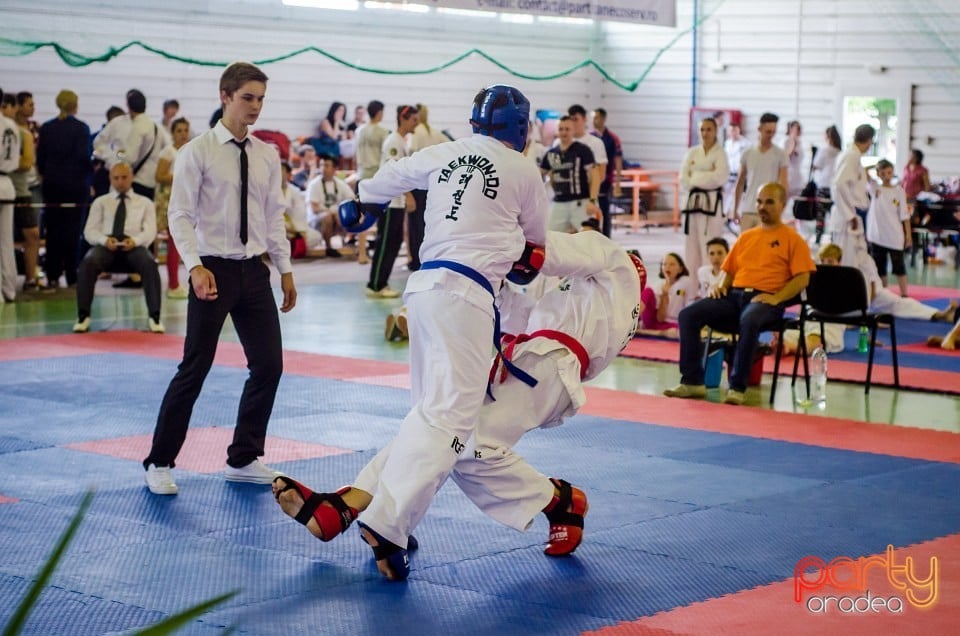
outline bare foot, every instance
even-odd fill
[[[296,488],[290,488],[280,493],[286,485],[281,480],[275,480],[272,486],[274,496],[284,513],[292,518],[296,518],[304,504],[304,500]],[[324,539],[323,534],[319,525],[315,519],[311,517],[306,525],[307,529],[318,539]]]
[[[955,322],[957,317],[958,305],[957,301],[953,300],[949,304],[947,308],[941,311],[937,311],[932,318],[934,320],[946,322],[951,324]]]
[[[940,345],[942,349],[947,350],[956,350],[956,339],[948,337],[943,339],[943,341]]]

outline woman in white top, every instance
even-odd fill
[[[841,151],[842,141],[836,126],[832,125],[825,130],[825,137],[826,145],[814,149],[810,179],[817,185],[817,197],[828,200],[832,197],[830,188],[836,172],[837,159]],[[829,204],[819,203],[815,209],[816,221],[816,241],[819,245],[824,229],[824,222]]]
[[[188,120],[184,118],[177,118],[171,124],[172,145],[165,148],[160,154],[157,165],[156,176],[157,187],[155,194],[155,202],[158,232],[167,233],[167,245],[166,266],[168,277],[168,288],[167,297],[175,299],[185,299],[189,296],[186,286],[181,286],[179,282],[179,274],[180,256],[172,237],[168,231],[167,211],[173,179],[173,168],[176,157],[181,147],[190,140],[190,128]]]
[[[684,256],[691,272],[695,272],[708,261],[707,252],[707,241],[723,234],[724,221],[722,204],[718,205],[717,200],[729,177],[729,170],[726,153],[717,139],[717,126],[714,118],[704,118],[700,124],[701,144],[690,148],[686,154],[680,171],[679,180],[687,210],[695,207],[703,212],[688,212],[685,225],[686,239]],[[694,188],[707,191],[706,195],[690,197],[690,193]],[[697,288],[696,274],[693,275],[693,288]],[[709,214],[716,211],[715,215]]]
[[[678,317],[681,310],[697,298],[697,286],[682,258],[677,253],[667,253],[661,265],[660,277],[663,281],[659,289],[654,292],[653,285],[647,286],[641,293],[642,308],[639,333],[649,335],[661,335],[669,337],[677,337]]]
[[[790,121],[787,126],[787,137],[783,149],[788,159],[788,172],[787,176],[788,186],[787,191],[788,197],[798,197],[806,183],[802,173],[804,152],[800,138],[802,130],[799,121]]]

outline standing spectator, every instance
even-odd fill
[[[168,99],[163,102],[163,111],[161,123],[164,128],[172,132],[174,120],[177,118],[180,106],[178,100],[174,99]]]
[[[621,177],[623,166],[623,152],[619,137],[606,127],[607,111],[602,108],[598,108],[594,111],[593,118],[594,134],[603,142],[608,161],[605,168],[603,181],[600,188],[598,202],[602,215],[602,233],[609,238],[612,232],[612,217],[610,211],[612,197],[618,198],[622,196]]]
[[[874,267],[868,253],[863,224],[870,202],[868,192],[868,178],[861,160],[865,151],[872,147],[876,132],[870,124],[862,124],[855,129],[853,143],[838,156],[834,180],[831,188],[833,203],[830,225],[832,242],[838,245],[843,253],[843,264],[863,268]]]
[[[161,303],[161,283],[157,267],[149,248],[156,237],[156,213],[153,201],[132,191],[132,169],[127,164],[119,163],[111,168],[110,175],[113,192],[94,199],[84,230],[85,239],[92,246],[81,262],[78,269],[77,300],[78,319],[73,328],[74,333],[87,333],[91,325],[91,310],[97,279],[102,272],[117,268],[138,273],[144,282],[143,288],[149,316],[148,325],[152,333],[164,333],[164,327],[160,321]]]
[[[24,275],[23,291],[36,290],[38,286],[37,278],[40,236],[39,227],[39,209],[34,207],[33,192],[38,185],[36,165],[36,142],[38,135],[36,124],[32,119],[35,108],[32,95],[27,92],[19,92],[16,97],[16,106],[14,118],[20,129],[21,139],[21,149],[20,160],[17,170],[10,175],[13,180],[16,194],[14,215],[15,235],[22,235],[24,246],[23,259]]]
[[[95,140],[95,151],[98,156],[105,159],[108,167],[122,161],[130,165],[134,174],[133,190],[153,201],[156,187],[156,169],[160,153],[167,144],[167,137],[160,128],[146,113],[146,99],[142,92],[136,89],[130,89],[126,96],[128,111],[127,117],[114,119],[102,130]]]
[[[594,168],[588,172],[589,184],[589,203],[599,208],[600,189],[606,175],[608,160],[604,143],[601,139],[589,133],[586,128],[586,109],[581,105],[575,104],[568,107],[568,113],[572,127],[573,140],[585,145],[591,150],[594,160]],[[579,225],[573,230],[579,231]]]
[[[840,135],[835,125],[830,125],[825,132],[825,146],[819,148],[813,147],[812,173],[810,177],[816,186],[816,195],[819,199],[830,200],[831,196],[831,186],[836,170],[837,158],[841,151],[842,144]],[[820,244],[824,231],[826,215],[829,209],[829,205],[818,201],[814,207],[815,221],[815,242]]]
[[[540,167],[543,175],[548,177],[554,193],[553,203],[551,207],[549,229],[555,231],[573,233],[578,232],[583,222],[589,217],[599,218],[601,213],[595,198],[591,198],[590,176],[593,172],[595,158],[589,147],[573,139],[573,125],[571,116],[562,116],[558,124],[558,143],[545,154]]]
[[[685,234],[685,259],[692,276],[694,291],[698,285],[697,277],[700,267],[708,261],[707,242],[714,237],[722,235],[724,228],[724,218],[722,208],[722,191],[729,177],[726,153],[717,139],[717,123],[709,117],[700,121],[701,144],[688,149],[679,173],[679,184],[684,193],[681,200],[686,201],[684,230]]]
[[[333,236],[342,231],[337,212],[338,206],[341,202],[355,198],[355,194],[346,182],[336,176],[338,165],[337,159],[330,157],[322,157],[321,162],[321,173],[310,182],[307,187],[306,198],[309,205],[308,218],[308,225],[314,230],[319,232],[325,244],[325,257],[341,258],[341,253],[331,245]]]
[[[383,144],[390,132],[379,124],[383,119],[384,104],[378,100],[371,100],[367,106],[367,111],[370,121],[357,129],[356,144],[356,158],[358,182],[374,176],[380,166]],[[367,232],[362,232],[357,237],[358,263],[362,265],[369,263],[367,252]]]
[[[267,76],[253,64],[238,62],[227,67],[221,76],[219,90],[224,115],[213,128],[184,146],[177,157],[169,210],[169,226],[191,277],[183,358],[160,406],[152,447],[143,463],[148,489],[156,495],[173,495],[179,490],[170,472],[184,442],[194,405],[213,362],[224,321],[229,314],[246,355],[249,372],[240,400],[233,442],[227,450],[226,480],[270,485],[276,474],[257,460],[263,455],[266,432],[282,370],[282,340],[276,304],[270,284],[270,272],[262,257],[266,252],[281,274],[282,312],[293,310],[297,297],[284,227],[280,161],[275,149],[249,134],[249,127],[256,123],[263,105]]]
[[[407,266],[409,272],[417,271],[420,266],[419,251],[423,241],[425,227],[424,222],[424,214],[426,207],[426,190],[419,189],[412,192],[416,206],[415,210],[406,216],[407,228],[408,261]],[[411,154],[437,144],[451,141],[444,133],[429,124],[429,108],[424,104],[416,104],[419,116],[419,123],[413,132],[410,144],[410,150]]]
[[[911,150],[910,158],[904,169],[901,179],[901,184],[907,196],[907,201],[912,204],[920,192],[925,192],[930,191],[930,187],[929,174],[927,168],[923,165],[924,153],[918,149]]]
[[[37,169],[42,180],[41,189],[45,206],[43,216],[46,245],[44,266],[48,289],[57,289],[61,275],[65,275],[66,285],[76,285],[81,235],[89,193],[88,181],[91,171],[91,139],[89,126],[75,117],[78,109],[78,96],[71,90],[61,90],[56,98],[59,115],[43,124],[37,149]]]
[[[13,236],[15,188],[9,175],[16,170],[20,163],[21,139],[19,128],[15,121],[0,112],[0,303],[15,301],[17,275]],[[0,100],[4,94],[0,89]]]
[[[166,266],[168,278],[168,286],[167,297],[174,299],[186,299],[189,294],[186,286],[180,285],[179,274],[180,256],[173,238],[169,232],[168,217],[168,208],[173,179],[173,169],[178,151],[190,140],[190,124],[185,118],[178,118],[171,123],[172,145],[166,147],[161,153],[158,161],[156,177],[157,184],[156,199],[157,230],[167,233],[167,243]]]
[[[741,127],[739,123],[731,123],[727,128],[727,134],[723,146],[727,158],[727,162],[730,173],[724,192],[724,215],[733,219],[735,207],[735,191],[742,155],[751,145],[750,141],[741,134]]]
[[[782,215],[786,202],[785,188],[779,183],[767,183],[759,189],[756,206],[762,225],[743,232],[722,265],[725,273],[722,284],[711,289],[708,298],[701,299],[682,310],[679,316],[681,385],[663,392],[669,397],[701,398],[706,396],[702,358],[701,328],[708,325],[725,333],[738,333],[728,391],[724,399],[727,404],[743,404],[760,332],[782,318],[786,302],[805,289],[816,266],[805,241],[794,229],[782,223]]]
[[[905,190],[900,186],[892,184],[894,165],[882,158],[875,166],[877,176],[882,181],[879,185],[872,180],[867,184],[871,199],[866,226],[866,238],[883,287],[887,287],[887,262],[889,257],[893,273],[897,278],[901,297],[908,297],[908,284],[904,260],[904,250],[911,247],[910,215],[907,207]]]
[[[370,268],[370,275],[366,290],[367,298],[395,298],[400,296],[400,292],[389,287],[388,282],[403,239],[404,216],[417,208],[411,191],[395,196],[389,203],[385,211],[377,219],[377,241]],[[387,163],[399,160],[409,155],[406,147],[405,136],[413,132],[419,122],[418,111],[414,105],[402,105],[397,108],[397,130],[389,134],[382,146],[381,168]]]
[[[787,181],[788,185],[787,190],[789,199],[798,196],[807,182],[803,175],[803,165],[804,151],[801,140],[802,129],[800,123],[794,120],[787,123],[787,138],[784,144],[784,151],[788,158]]]
[[[760,224],[759,214],[756,209],[757,195],[762,185],[770,182],[781,183],[785,192],[788,188],[787,175],[788,159],[783,150],[772,143],[777,130],[778,116],[771,113],[765,113],[761,116],[758,128],[758,144],[744,151],[741,159],[738,178],[735,188],[734,220],[739,220],[742,232]]]
[[[106,193],[110,190],[109,169],[105,156],[98,154],[97,148],[95,144],[97,138],[110,123],[114,118],[122,117],[126,114],[121,107],[114,105],[107,109],[105,116],[105,121],[97,132],[92,134],[91,139],[91,146],[93,150],[92,171],[91,186],[93,199]],[[81,251],[84,255],[90,245],[84,245]]]

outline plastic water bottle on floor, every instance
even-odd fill
[[[824,349],[820,345],[814,349],[810,357],[810,369],[811,379],[810,402],[822,409],[825,407],[826,397],[827,369],[827,355]]]
[[[858,345],[858,353],[869,353],[869,331],[867,325],[861,325],[859,330]]]

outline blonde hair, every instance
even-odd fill
[[[825,259],[829,258],[833,258],[839,261],[842,259],[842,249],[837,245],[832,243],[822,246],[818,253],[818,258],[821,262]]]
[[[78,97],[76,93],[67,89],[63,89],[57,95],[55,101],[57,107],[63,112],[72,111],[76,110],[78,103]]]
[[[432,132],[430,126],[428,122],[428,108],[425,104],[419,103],[415,105],[415,106],[419,114],[419,123],[422,124],[428,133]]]

